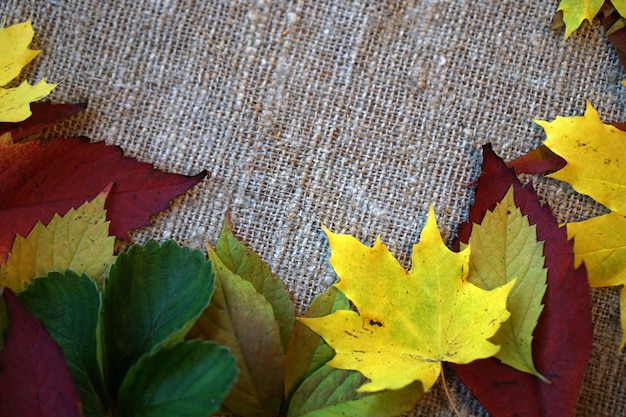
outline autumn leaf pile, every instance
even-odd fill
[[[544,145],[507,165],[485,144],[475,200],[450,250],[441,239],[433,207],[427,214],[418,244],[413,245],[410,269],[403,267],[378,237],[371,247],[348,235],[336,234],[324,227],[338,281],[311,303],[303,317],[296,318],[291,298],[281,279],[235,235],[227,218],[215,246],[207,244],[207,253],[182,247],[173,241],[149,241],[116,254],[115,239],[126,240],[130,230],[150,225],[150,217],[206,177],[206,171],[193,176],[164,173],[124,155],[120,148],[82,138],[41,139],[36,134],[85,108],[83,104],[32,103],[49,94],[54,85],[45,83],[9,85],[38,53],[28,48],[34,33],[29,22],[0,29],[0,115],[0,325],[0,415],[5,416],[43,416],[53,409],[67,416],[111,416],[144,415],[205,416],[217,412],[246,417],[278,415],[319,417],[332,415],[389,417],[406,413],[442,376],[445,362],[493,416],[572,416],[591,350],[592,326],[589,287],[626,285],[626,183],[622,166],[626,160],[626,132],[603,122],[590,103],[584,115],[537,122],[547,132]],[[602,203],[611,213],[576,223],[559,226],[549,207],[542,205],[531,183],[522,185],[514,172],[545,173]],[[607,16],[623,15],[626,2],[583,2],[563,0],[559,6],[568,36],[586,19],[591,21],[603,6]],[[618,35],[621,16],[617,16],[610,31]],[[626,292],[621,289],[622,312],[626,303]],[[38,168],[46,161],[46,173]]]

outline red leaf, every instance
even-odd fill
[[[471,222],[480,224],[487,210],[492,210],[513,184],[516,204],[531,224],[535,224],[538,240],[544,241],[544,254],[547,269],[547,288],[543,301],[545,306],[533,335],[533,357],[538,370],[550,380],[552,384],[547,384],[532,375],[518,371],[492,358],[473,362],[467,365],[452,365],[457,375],[493,416],[558,417],[572,415],[575,407],[584,372],[590,356],[592,340],[591,307],[587,277],[584,268],[574,269],[572,243],[568,241],[565,228],[560,228],[549,207],[541,205],[531,184],[523,187],[511,169],[507,169],[503,161],[495,155],[490,145],[485,145],[482,174],[478,181],[474,205],[470,208],[470,223],[463,223],[459,229],[459,237],[455,244],[458,249],[458,241],[467,242],[471,231]]]
[[[110,222],[110,233],[121,239],[127,239],[128,230],[150,225],[150,216],[168,207],[170,200],[186,191],[206,176],[206,171],[191,177],[161,172],[152,168],[150,164],[139,162],[132,158],[124,157],[120,148],[116,146],[108,146],[103,142],[90,143],[86,138],[56,139],[51,142],[29,141],[0,147],[0,237],[0,263],[6,260],[16,234],[27,235],[38,220],[46,225],[55,213],[63,215],[71,208],[76,208],[85,202],[92,199],[110,183],[115,183],[106,203],[107,217]]]
[[[4,343],[4,349],[0,354],[0,414],[4,417],[65,417],[82,416],[79,394],[59,347],[49,335],[43,324],[24,308],[10,289],[4,288],[2,294],[6,303],[9,320],[9,324]]]
[[[565,167],[567,161],[552,151],[544,145],[540,145],[535,149],[528,152],[512,161],[506,163],[507,168],[513,168],[518,175],[522,173],[529,174],[545,174],[555,172]],[[626,122],[613,122],[612,125],[621,130],[626,132]],[[625,39],[624,37],[626,48],[626,31],[624,31]]]
[[[626,68],[626,29],[621,29],[607,36],[614,48],[620,64],[624,68]],[[602,23],[606,31],[619,19],[619,14],[615,12],[607,16],[602,14]]]
[[[559,170],[565,166],[567,162],[544,145],[540,145],[540,146],[529,152],[506,164],[510,168],[514,168],[516,173],[538,174],[542,174],[554,172]]]
[[[17,142],[28,136],[38,132],[47,127],[52,126],[73,115],[83,110],[87,107],[86,103],[66,104],[53,104],[50,101],[31,103],[30,107],[32,114],[29,118],[22,122],[16,123],[12,123],[4,122],[0,123],[0,135],[7,132],[11,132],[13,142]]]

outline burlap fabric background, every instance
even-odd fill
[[[350,233],[370,245],[378,233],[405,266],[432,203],[444,238],[453,239],[460,221],[466,220],[474,189],[466,185],[480,172],[480,146],[490,140],[500,155],[509,160],[538,145],[544,136],[531,119],[552,119],[557,115],[581,114],[588,99],[606,120],[625,120],[626,89],[618,84],[625,76],[599,25],[587,25],[568,40],[548,29],[558,1],[523,0],[320,1],[73,0],[8,0],[0,9],[8,25],[33,17],[36,34],[35,46],[44,50],[27,77],[61,83],[51,97],[57,102],[89,101],[89,110],[48,134],[82,135],[122,146],[126,154],[169,171],[190,175],[208,168],[211,176],[155,219],[155,227],[132,234],[132,241],[172,238],[197,247],[215,241],[226,212],[230,210],[236,231],[285,281],[300,312],[336,278],[327,262],[329,251],[321,223],[335,231]],[[619,351],[619,301],[615,289],[593,290],[594,348],[577,409],[576,416],[626,416],[626,357]],[[600,213],[599,207],[558,182],[534,178],[542,200],[550,201],[560,221],[576,220]],[[417,406],[411,416],[448,416],[452,414],[439,383]],[[450,372],[450,385],[464,415],[488,416]]]

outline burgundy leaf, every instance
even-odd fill
[[[544,145],[540,145],[540,146],[519,157],[514,160],[507,163],[507,167],[512,168],[518,173],[539,174],[551,173],[559,170],[565,166],[567,162]]]
[[[14,123],[4,122],[0,123],[0,135],[10,131],[13,142],[18,142],[28,136],[38,132],[47,127],[52,126],[73,115],[83,110],[87,107],[87,103],[65,104],[55,104],[48,101],[42,102],[31,103],[30,107],[32,114],[29,118],[22,122]]]
[[[92,199],[110,183],[114,184],[106,203],[107,217],[110,222],[110,233],[121,239],[128,239],[127,231],[150,224],[150,216],[168,207],[170,200],[186,191],[207,175],[205,171],[191,177],[154,170],[150,164],[139,162],[132,158],[124,157],[120,148],[116,146],[108,146],[103,142],[90,143],[86,138],[55,139],[51,142],[30,141],[0,146],[0,226],[0,263],[6,260],[16,234],[27,235],[38,220],[46,225],[55,213],[63,215],[71,208],[76,208],[85,202]]]
[[[9,320],[9,325],[4,341],[4,349],[0,354],[0,414],[4,417],[67,417],[82,416],[79,394],[59,347],[49,335],[43,324],[24,308],[10,289],[4,287],[2,294],[6,303]]]
[[[487,210],[493,210],[509,189],[513,185],[516,204],[532,225],[536,225],[537,239],[544,242],[545,263],[547,270],[547,288],[543,301],[545,306],[533,335],[533,358],[538,371],[550,380],[551,384],[544,383],[534,376],[514,369],[493,358],[475,361],[467,365],[451,365],[460,379],[494,417],[514,416],[535,417],[559,417],[573,415],[584,372],[590,356],[592,340],[591,307],[587,277],[584,268],[574,269],[572,243],[568,241],[565,228],[560,228],[549,207],[541,205],[531,184],[522,186],[512,169],[508,169],[502,160],[495,155],[490,145],[485,145],[482,172],[477,184],[475,202],[470,210],[470,222],[461,225],[455,247],[459,247],[459,241],[467,243],[474,223],[481,223]]]

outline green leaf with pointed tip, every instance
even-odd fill
[[[532,351],[533,332],[543,308],[542,301],[546,289],[547,271],[544,267],[543,242],[537,241],[536,225],[529,225],[528,217],[522,215],[514,200],[513,187],[497,205],[493,211],[488,211],[480,225],[474,223],[469,241],[471,251],[468,281],[486,290],[495,289],[516,278],[516,282],[508,297],[507,307],[512,314],[490,341],[502,346],[495,356],[506,364],[521,371],[533,374],[546,382],[550,382],[537,371],[533,362]]]
[[[142,246],[134,245],[125,253],[120,254],[111,268],[105,284],[102,306],[101,324],[103,347],[103,361],[104,375],[111,395],[115,396],[120,385],[129,368],[142,356],[152,350],[155,346],[172,343],[181,340],[208,304],[214,289],[214,277],[210,263],[201,252],[179,247],[175,241],[167,241],[161,244],[151,240]]]
[[[334,352],[323,339],[301,322],[296,322],[290,341],[288,350],[285,359],[285,395],[288,401],[301,383],[309,376],[327,362],[334,356]],[[305,317],[322,317],[341,309],[346,310],[350,308],[349,300],[336,287],[331,287],[323,294],[316,296],[305,313]]]
[[[279,406],[283,391],[284,358],[278,325],[271,305],[262,294],[258,293],[251,283],[231,272],[212,249],[208,248],[209,257],[213,265],[216,277],[215,292],[212,300],[189,333],[187,338],[198,338],[206,340],[212,340],[231,349],[232,354],[237,358],[237,364],[240,371],[238,379],[223,403],[223,409],[228,413],[247,417],[270,416],[275,414]]]
[[[143,356],[129,371],[120,388],[118,407],[121,416],[148,417],[205,417],[216,411],[236,379],[237,373],[235,359],[226,349],[213,342],[181,341]]]
[[[374,393],[368,392],[357,392],[358,388],[367,382],[367,378],[358,372],[338,369],[325,365],[316,371],[301,384],[291,399],[287,415],[289,417],[329,417],[334,416],[357,417],[390,417],[400,415],[412,409],[423,393],[420,382],[415,382],[403,389],[382,391]]]
[[[294,307],[289,294],[280,278],[271,272],[269,268],[256,253],[248,249],[246,245],[234,236],[228,219],[224,223],[215,251],[223,263],[231,272],[252,283],[255,289],[264,296],[271,305],[279,325],[283,350],[286,351],[289,340],[294,327],[295,319]]]
[[[55,215],[46,227],[39,221],[26,238],[17,235],[6,265],[0,266],[0,285],[9,287],[16,291],[22,291],[35,276],[43,276],[51,272],[64,272],[67,268],[79,274],[85,274],[100,283],[105,272],[114,259],[114,250],[115,238],[109,235],[109,223],[106,219],[105,201],[110,190],[110,185],[93,200],[85,203],[76,209],[70,209],[63,217]]]
[[[64,274],[53,272],[44,277],[37,278],[25,291],[18,293],[18,297],[23,306],[44,324],[50,335],[60,347],[68,367],[79,390],[84,414],[87,417],[99,417],[107,414],[103,405],[108,403],[96,355],[96,332],[100,302],[100,297],[95,283],[86,275],[80,276],[68,269]]]

